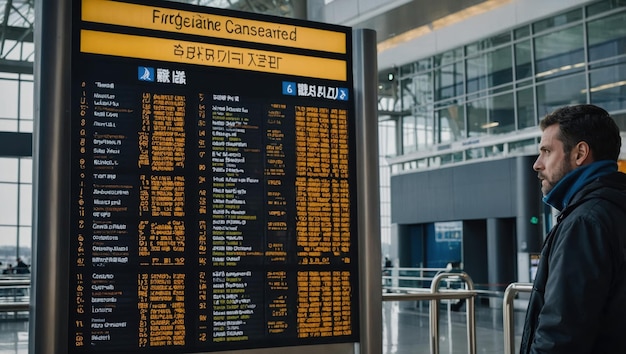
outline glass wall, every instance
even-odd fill
[[[539,20],[495,35],[403,66],[397,72],[398,101],[393,110],[398,114],[387,114],[381,121],[391,119],[400,131],[395,135],[401,137],[397,143],[397,156],[390,159],[393,173],[409,169],[429,168],[474,159],[486,158],[527,152],[536,142],[528,133],[533,131],[541,118],[558,107],[575,104],[592,103],[604,107],[621,122],[626,114],[626,26],[626,0],[605,0]]]
[[[19,256],[27,265],[32,263],[31,251],[32,233],[32,157],[17,157],[4,153],[8,147],[5,142],[0,141],[0,197],[3,201],[0,205],[0,266],[3,270],[15,265]],[[29,74],[7,73],[0,73],[0,131],[15,133],[33,133],[33,75]]]
[[[32,158],[16,158],[0,157],[0,195],[2,199],[0,206],[0,261],[4,270],[10,265],[15,265],[17,257],[21,257],[29,265],[31,260],[32,216]]]

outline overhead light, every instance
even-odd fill
[[[570,65],[566,65],[561,67],[549,70],[536,74],[536,77],[543,77],[551,75],[560,72],[570,70],[572,69],[581,67],[585,65],[584,63],[578,63],[576,64]]]
[[[394,73],[392,72],[391,71],[388,75],[388,81],[393,81],[394,79]]]
[[[481,126],[482,129],[486,129],[493,128],[499,126],[499,122],[495,121],[494,122],[490,122],[485,124]]]
[[[596,86],[589,89],[589,92],[593,93],[594,92],[600,91],[617,87],[626,85],[626,81],[617,81],[619,82],[610,83]],[[581,90],[582,95],[583,94],[587,93],[587,89],[585,89]]]

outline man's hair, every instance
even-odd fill
[[[560,108],[549,114],[540,122],[540,127],[542,131],[548,127],[555,124],[559,124],[559,130],[558,137],[562,142],[564,146],[564,152],[569,153],[574,146],[584,140],[589,146],[595,161],[606,160],[618,161],[621,145],[621,140],[619,128],[608,112],[598,106],[587,104],[581,105],[567,106]]]

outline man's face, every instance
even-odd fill
[[[558,139],[559,127],[558,123],[549,126],[543,131],[539,147],[539,155],[532,168],[538,172],[538,177],[541,181],[541,187],[543,195],[547,195],[562,178],[577,166],[572,159],[571,153],[565,153],[563,150],[563,145],[562,141]]]

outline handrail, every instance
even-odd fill
[[[14,289],[29,288],[31,284],[30,277],[12,276],[0,277],[0,289]],[[7,312],[30,311],[30,303],[26,301],[14,301],[10,302],[0,302],[0,312]],[[24,299],[26,297],[20,296],[14,297],[14,294],[9,297],[14,300],[20,299]]]
[[[476,333],[475,310],[475,295],[467,297],[466,313],[468,345],[469,354],[475,354],[477,349],[475,337]],[[431,322],[431,352],[435,354],[439,353],[439,299],[431,300],[431,306],[430,310],[432,319]],[[473,292],[474,288],[474,285],[472,280],[467,273],[462,272],[460,273],[440,273],[435,276],[431,285],[431,292],[436,293],[438,292],[439,283],[446,278],[461,277],[467,285],[467,290]],[[433,327],[432,323],[436,323],[437,325]]]
[[[503,301],[503,322],[504,346],[505,354],[512,354],[515,352],[514,329],[514,299],[519,292],[532,292],[532,283],[511,283],[505,290]]]
[[[0,279],[0,288],[5,287],[26,287],[30,286],[30,279]]]
[[[12,302],[10,303],[0,303],[0,312],[8,312],[25,311],[29,311],[30,309],[30,303],[28,302]]]
[[[459,273],[439,273],[433,279],[430,289],[419,289],[419,291],[408,293],[384,293],[382,297],[384,301],[399,301],[426,300],[430,300],[430,310],[429,314],[430,324],[430,348],[431,354],[439,354],[439,306],[440,300],[463,299],[468,299],[466,308],[468,344],[469,354],[476,354],[476,343],[475,338],[476,332],[475,328],[476,324],[475,319],[475,303],[474,299],[477,293],[474,289],[473,281],[465,272]],[[462,279],[467,285],[467,290],[453,289],[443,290],[439,290],[439,285],[441,281],[453,277]]]

